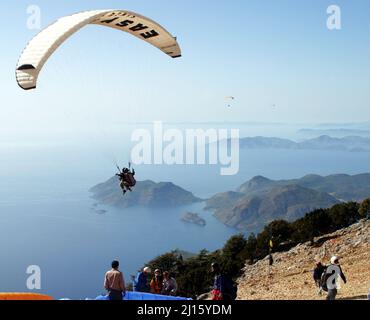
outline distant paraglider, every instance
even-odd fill
[[[225,96],[225,99],[227,103],[228,108],[231,108],[232,107],[232,103],[235,101],[235,97],[231,96],[227,96],[226,98]]]
[[[175,38],[159,24],[147,18],[136,13],[122,10],[96,10],[94,11],[87,11],[60,18],[53,24],[43,30],[29,42],[20,57],[16,69],[16,78],[20,87],[25,90],[35,89],[40,71],[53,53],[71,36],[84,27],[91,24],[108,27],[124,31],[156,47],[166,54],[173,58],[181,57],[181,50]]]

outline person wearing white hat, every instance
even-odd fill
[[[134,281],[134,288],[133,288],[135,292],[139,292],[148,293],[150,292],[150,288],[148,282],[148,277],[151,273],[151,268],[149,267],[145,267],[142,271],[138,273]]]
[[[327,286],[328,288],[328,294],[326,298],[326,300],[335,300],[338,291],[338,287],[337,283],[339,275],[345,284],[347,281],[345,276],[342,270],[339,262],[339,258],[337,256],[333,256],[330,261],[330,264],[327,268],[326,273],[326,277],[325,277],[327,282],[331,281],[331,286]],[[335,275],[334,279],[332,276]]]
[[[333,256],[330,261],[332,265],[336,265],[339,264],[339,260],[337,256]]]

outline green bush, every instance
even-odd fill
[[[362,219],[363,218],[368,218],[370,213],[370,198],[364,200],[361,205],[359,209],[359,213]]]

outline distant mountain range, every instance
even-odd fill
[[[275,187],[290,185],[299,185],[303,187],[316,190],[321,192],[325,192],[331,195],[341,201],[358,201],[362,200],[370,195],[370,176],[369,172],[364,174],[354,175],[338,174],[324,177],[319,175],[307,175],[300,179],[282,180],[271,180],[261,176],[258,176],[240,186],[237,191],[244,194],[254,195],[269,191]]]
[[[274,220],[280,219],[284,219],[288,221],[293,221],[301,217],[305,214],[315,209],[322,208],[327,208],[343,201],[353,201],[362,200],[370,196],[370,174],[363,174],[354,176],[344,175],[333,175],[325,177],[317,175],[309,175],[299,179],[274,181],[261,176],[257,176],[239,187],[236,192],[232,191],[218,194],[207,200],[205,209],[214,211],[214,216],[227,225],[244,230],[256,232],[261,230],[266,224]]]
[[[118,179],[117,177],[113,177],[105,182],[97,185],[89,190],[93,194],[93,198],[103,204],[123,208],[127,208],[136,206],[140,206],[154,208],[163,208],[184,206],[202,201],[202,200],[196,197],[190,192],[183,189],[169,182],[156,183],[150,180],[138,182],[132,193],[128,192],[124,197],[119,186]]]
[[[298,131],[298,133],[310,136],[325,135],[331,135],[336,137],[353,136],[361,136],[370,137],[370,122],[361,122],[359,123],[325,123],[317,125],[312,127],[304,128]]]
[[[366,136],[366,137],[370,136],[370,129],[365,129],[345,128],[331,128],[323,129],[325,128],[317,129],[313,129],[305,128],[300,130],[299,129],[298,133],[306,135],[322,135],[343,136]]]
[[[355,136],[349,136],[342,138],[334,138],[327,135],[324,135],[319,137],[298,142],[293,141],[288,139],[263,137],[249,137],[240,139],[240,147],[243,149],[285,149],[308,150],[337,150],[341,151],[364,152],[370,152],[370,138]]]

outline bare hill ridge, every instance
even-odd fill
[[[309,242],[301,244],[287,252],[274,253],[274,264],[271,268],[269,276],[268,257],[252,265],[246,265],[243,270],[244,274],[238,279],[238,300],[320,300],[325,299],[325,294],[319,296],[312,277],[312,272],[317,259],[321,260],[324,264],[328,264],[331,256],[335,255],[339,256],[342,268],[347,278],[347,284],[343,284],[338,293],[337,299],[366,299],[370,284],[370,221],[363,220],[349,227],[321,237],[315,238],[315,245],[311,245]]]
[[[327,176],[323,176],[311,174],[298,179],[284,180],[273,180],[260,176],[255,177],[241,185],[236,191],[225,192],[217,194],[207,200],[205,208],[214,212],[214,216],[226,225],[248,232],[258,232],[262,230],[265,225],[272,221],[282,219],[289,221],[293,221],[302,217],[307,213],[319,208],[328,208],[334,205],[342,202],[357,201],[361,201],[369,196],[370,192],[370,173],[353,175],[339,174]]]

